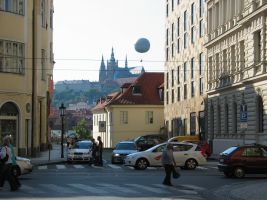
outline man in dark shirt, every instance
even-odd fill
[[[97,137],[98,143],[98,153],[99,155],[98,162],[99,160],[98,164],[99,166],[103,166],[102,155],[103,147],[103,143],[100,136]]]

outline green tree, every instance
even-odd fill
[[[91,133],[88,127],[87,121],[84,119],[82,119],[82,120],[78,122],[77,126],[74,127],[74,131],[75,130],[77,135],[79,139],[90,139],[92,138]]]

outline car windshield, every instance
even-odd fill
[[[91,142],[79,142],[75,143],[75,144],[73,148],[78,149],[87,149],[91,148],[92,144]]]
[[[222,152],[222,154],[227,155],[231,154],[231,153],[237,149],[237,147],[231,147],[226,150]]]
[[[119,143],[118,145],[117,143],[116,150],[136,150],[137,149],[135,144],[133,143]]]

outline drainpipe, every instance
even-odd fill
[[[33,2],[32,20],[32,110],[31,116],[32,120],[31,127],[31,155],[32,157],[35,156],[34,143],[34,133],[35,123],[34,125],[35,119],[35,112],[34,114],[35,108],[35,98],[36,94],[35,89],[36,89],[35,84],[35,78],[36,74],[35,65],[35,56],[36,58],[35,51],[35,45],[36,47],[35,40],[35,0]]]

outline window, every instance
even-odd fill
[[[184,84],[184,99],[187,99],[187,84]]]
[[[136,85],[134,86],[133,86],[132,90],[132,94],[136,95],[140,95],[141,93],[141,86]]]
[[[199,22],[199,37],[203,37],[205,33],[205,26],[204,21],[202,18]]]
[[[25,66],[24,59],[25,61],[24,54],[24,44],[22,43],[14,42],[12,41],[0,40],[0,72],[6,72],[13,73],[24,74],[25,70]]]
[[[190,135],[195,135],[196,133],[196,113],[194,112],[192,113],[190,113]]]
[[[169,7],[168,9],[168,2],[166,5],[166,16],[168,17],[169,12],[168,14]]]
[[[177,41],[177,53],[180,53],[180,38],[178,38]]]
[[[166,73],[166,89],[170,88],[169,87],[169,73]]]
[[[41,18],[42,26],[43,28],[47,28],[46,25],[46,11],[45,0],[41,0]]]
[[[177,22],[177,35],[179,38],[180,34],[180,17],[178,17]]]
[[[172,3],[171,8],[173,12],[174,9],[174,0],[172,0]]]
[[[206,0],[199,0],[199,14],[201,19],[204,15],[204,5],[205,7],[204,1]]]
[[[221,109],[220,105],[217,105],[217,128],[218,134],[221,134]]]
[[[45,80],[45,51],[43,48],[41,51],[41,76],[42,80]]]
[[[245,148],[242,154],[242,156],[251,157],[261,157],[262,155],[262,150],[260,148],[256,147],[249,147]]]
[[[126,111],[120,111],[120,120],[121,124],[128,124],[128,112]]]
[[[153,124],[153,111],[146,111],[146,124]]]
[[[233,106],[232,114],[233,118],[232,120],[233,126],[233,133],[237,133],[237,103],[235,102],[234,101]]]
[[[194,79],[194,65],[195,61],[194,57],[192,58],[191,59],[191,79]]]
[[[254,33],[254,50],[255,48],[254,53],[255,57],[254,58],[254,63],[257,64],[261,62],[261,50],[262,52],[261,45],[261,31],[257,31],[259,32]]]
[[[195,42],[195,28],[193,27],[191,27],[191,43],[194,44]]]
[[[169,93],[167,91],[166,93],[166,104],[170,103],[169,102],[169,95],[168,97]]]
[[[177,84],[180,84],[180,66],[178,66],[177,71]]]
[[[225,128],[225,133],[227,133],[228,135],[229,131],[229,117],[228,119],[229,113],[228,114],[229,111],[228,104],[225,104],[225,126],[224,124]]]
[[[177,90],[177,101],[180,101],[181,99],[180,87],[178,87]]]
[[[204,53],[200,53],[199,58],[199,75],[202,76],[204,72],[204,68],[205,62],[204,64],[205,60],[204,62],[205,57],[204,59]]]
[[[188,81],[187,80],[187,62],[185,62],[184,65],[184,82]]]
[[[171,30],[171,40],[173,43],[174,37],[174,23],[172,23]]]
[[[3,11],[9,12],[21,15],[24,15],[24,0],[0,0],[0,10]]]
[[[171,70],[171,84],[173,88],[174,85],[174,70]]]
[[[199,80],[199,94],[202,95],[203,95],[204,85],[202,76]]]
[[[188,31],[187,30],[187,11],[184,11],[184,32]]]
[[[169,30],[167,28],[166,33],[166,46],[170,45],[169,44]]]
[[[187,119],[186,118],[183,120],[184,124],[183,122],[184,126],[184,135],[187,135],[188,131],[188,130],[187,126],[188,128],[187,123]]]
[[[257,112],[257,131],[259,132],[263,132],[264,130],[264,115],[263,100],[261,96],[259,94],[257,97],[257,102],[256,100],[257,104],[256,106]]]
[[[205,136],[203,135],[205,132],[205,116],[204,111],[200,111],[199,114],[199,133],[201,137]],[[205,138],[200,138],[203,139]]]
[[[193,2],[191,5],[191,24],[193,25],[195,22],[195,5]]]
[[[172,94],[171,99],[172,97],[172,103],[174,103],[174,89],[172,89]]]
[[[194,97],[195,90],[194,87],[194,81],[191,81],[191,97]]]
[[[184,49],[188,48],[187,47],[187,42],[188,38],[186,37],[188,37],[187,33],[184,33]]]

